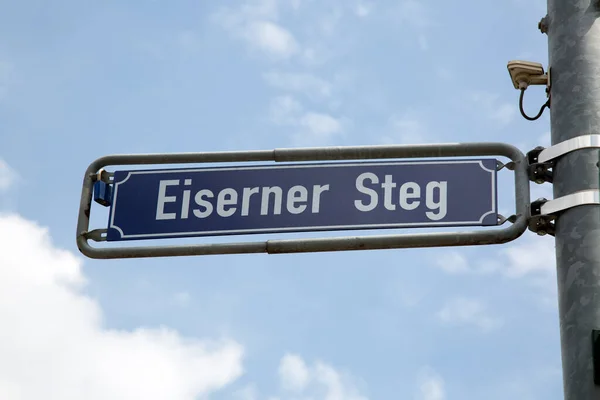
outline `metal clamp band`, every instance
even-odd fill
[[[541,151],[538,157],[538,162],[541,163],[547,162],[555,159],[563,155],[576,150],[588,148],[600,148],[600,135],[596,134],[589,135],[585,135],[576,137],[557,144]]]
[[[585,190],[583,191],[577,192],[555,199],[545,202],[541,207],[541,215],[553,215],[558,212],[566,210],[581,205],[600,204],[600,192],[597,190]]]

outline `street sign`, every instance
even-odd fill
[[[342,146],[239,151],[107,155],[91,161],[84,174],[77,221],[76,241],[78,249],[88,258],[105,259],[263,253],[270,254],[483,245],[507,243],[520,237],[527,229],[531,209],[528,160],[520,150],[510,144],[491,142],[368,146]],[[270,238],[266,240],[189,243],[141,246],[107,245],[93,246],[90,242],[107,242],[109,228],[91,228],[92,201],[111,207],[110,219],[112,243],[132,239],[233,234],[238,233],[280,232],[312,230],[361,229],[381,227],[488,225],[493,228],[472,230],[378,234],[300,238]],[[507,217],[496,213],[496,171],[514,172],[514,208]],[[110,166],[207,164],[208,163],[238,163],[237,167],[143,171],[110,172],[105,168]],[[310,226],[300,217],[313,211],[314,194],[319,191],[319,218]],[[342,186],[344,172],[336,175],[324,170],[338,168],[349,173],[353,167],[359,167],[351,181]],[[219,171],[237,176],[237,180],[224,180],[223,175],[198,182],[197,177],[208,177]],[[379,180],[364,179],[362,191],[356,186],[358,176],[367,172],[373,173]],[[392,185],[391,203],[397,205],[395,210],[386,209],[386,186]],[[262,189],[269,187],[266,215],[261,213]],[[491,159],[465,160],[464,157],[487,157],[500,156],[510,159],[508,163]],[[163,183],[164,195],[159,204],[160,180],[180,180],[178,185]],[[275,214],[278,193],[271,193],[276,185],[281,189],[281,210]],[[356,206],[370,207],[376,192],[378,205],[370,211],[361,211]],[[259,179],[267,179],[267,169],[274,169],[274,180],[261,184]],[[248,196],[247,215],[242,216],[244,187]],[[272,165],[244,167],[249,162],[276,162]],[[212,213],[200,219],[208,210],[201,201],[208,201],[212,207]],[[294,182],[291,175],[293,170],[305,180]],[[311,164],[316,161],[324,162],[343,161],[347,164]],[[202,190],[211,190],[213,197],[197,194]],[[418,197],[416,186],[401,186],[411,181],[420,188]],[[290,194],[293,185],[306,188],[306,200],[302,189],[296,188]],[[221,216],[232,208],[237,208],[229,217]],[[253,225],[256,221],[270,222],[264,226]],[[461,157],[448,161],[439,161],[445,157]],[[135,181],[147,173],[146,182]],[[414,210],[409,209],[416,200],[420,203]],[[338,202],[332,202],[327,196],[337,196]],[[429,206],[426,199],[428,185],[430,189]],[[217,229],[213,223],[219,219],[222,225]],[[297,212],[304,205],[308,206],[296,215],[288,210]],[[386,183],[386,175],[392,175],[392,182]],[[260,188],[258,193],[251,193],[254,187]],[[247,177],[241,178],[241,171],[246,171]],[[445,199],[445,209],[439,200]],[[304,163],[293,166],[291,162]],[[251,224],[242,226],[244,220]]]
[[[366,162],[270,165],[182,169],[115,171],[113,182],[113,190],[106,241],[290,232],[420,227],[467,226],[489,226],[498,224],[496,185],[497,160],[489,158],[455,160]]]

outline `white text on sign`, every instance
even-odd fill
[[[255,215],[279,215],[284,211],[290,214],[301,214],[307,212],[318,214],[323,196],[336,188],[331,184],[306,186],[296,185],[285,191],[280,186],[244,187],[240,189],[225,188],[217,192],[207,189],[201,189],[192,195],[191,190],[184,188],[192,185],[192,179],[183,179],[183,189],[180,196],[167,194],[168,188],[181,186],[181,179],[159,181],[156,215],[156,220],[164,220],[187,219],[192,215],[197,218],[206,218],[214,214],[227,218],[238,213],[242,216]],[[355,208],[362,212],[368,212],[382,206],[390,212],[401,210],[410,211],[417,209],[423,201],[428,210],[425,214],[428,219],[436,221],[443,219],[447,212],[447,181],[432,181],[425,184],[424,192],[419,184],[415,182],[396,183],[391,175],[384,175],[383,179],[371,172],[364,172],[357,177],[355,183],[357,198],[352,199]],[[180,212],[165,212],[166,203],[178,203]],[[260,206],[257,210],[251,209],[251,198],[258,196]]]

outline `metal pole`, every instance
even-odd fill
[[[584,205],[567,210],[557,218],[555,240],[556,248],[559,312],[564,391],[566,400],[583,400],[600,399],[600,386],[594,385],[592,357],[592,330],[600,328],[600,208],[596,205]],[[551,86],[551,132],[553,145],[577,136],[600,133],[600,29],[598,0],[547,0],[548,16],[549,60]],[[558,198],[580,190],[598,189],[598,149],[584,149],[567,154],[559,159],[554,168],[554,197]]]

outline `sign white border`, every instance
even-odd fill
[[[413,161],[381,162],[306,164],[235,167],[226,167],[183,169],[149,170],[130,171],[124,179],[114,184],[114,191],[109,223],[109,229],[116,229],[120,234],[120,240],[113,240],[110,242],[118,242],[124,240],[163,238],[192,237],[228,234],[235,235],[246,234],[299,232],[345,230],[394,228],[454,226],[469,226],[481,224],[488,215],[496,213],[496,170],[489,169],[484,166],[482,160],[446,160],[442,161]],[[125,234],[123,230],[114,223],[115,213],[117,207],[119,186],[127,182],[132,175],[175,173],[199,172],[281,169],[316,168],[333,167],[342,168],[346,167],[367,166],[426,165],[436,165],[438,164],[477,164],[485,171],[490,172],[491,178],[491,189],[492,209],[483,214],[478,220],[472,221],[444,222],[427,222],[382,224],[334,225],[292,227],[227,230],[188,232],[178,232],[143,234]]]

